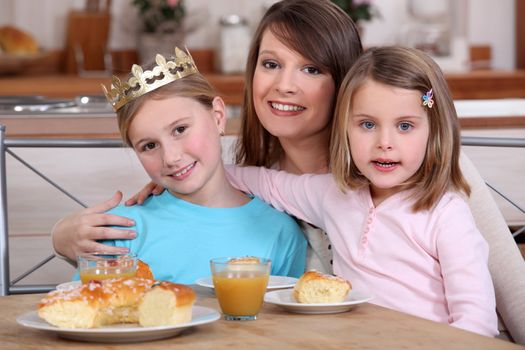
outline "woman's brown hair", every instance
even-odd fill
[[[270,167],[281,158],[283,151],[278,139],[267,131],[260,122],[256,113],[253,101],[253,78],[257,63],[261,41],[264,33],[269,30],[281,41],[291,48],[329,73],[334,81],[337,92],[345,75],[352,65],[362,52],[362,46],[356,26],[349,16],[329,0],[283,0],[272,5],[261,20],[252,40],[247,61],[245,79],[244,99],[241,111],[241,131],[236,147],[236,160],[238,164]],[[332,100],[325,102],[335,105],[335,95]]]
[[[351,159],[351,151],[347,133],[349,116],[351,116],[353,97],[358,89],[368,80],[399,88],[418,91],[422,96],[432,89],[434,102],[432,108],[424,107],[427,111],[430,129],[425,158],[419,170],[402,185],[406,189],[411,188],[415,189],[413,196],[415,200],[413,211],[429,209],[449,190],[461,191],[469,195],[470,189],[461,172],[459,165],[460,143],[460,131],[458,119],[451,95],[441,69],[430,57],[418,50],[396,46],[371,48],[362,55],[344,79],[339,92],[331,140],[331,157],[332,171],[338,185],[342,190],[358,188],[369,184],[369,180],[361,174]]]

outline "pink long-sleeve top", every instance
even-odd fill
[[[488,245],[476,227],[467,204],[458,194],[450,192],[445,194],[433,209],[415,213],[410,209],[414,201],[407,199],[407,191],[394,194],[375,208],[368,188],[343,193],[337,186],[331,174],[319,175],[293,175],[284,172],[254,167],[228,167],[229,179],[239,189],[255,194],[275,207],[321,228],[326,231],[332,243],[334,273],[350,281],[355,290],[368,292],[374,296],[373,303],[421,317],[493,337],[498,334],[494,289],[488,267]]]

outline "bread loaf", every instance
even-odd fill
[[[336,303],[344,301],[351,289],[351,283],[339,277],[324,274],[318,271],[312,270],[304,273],[295,285],[293,294],[296,301],[300,303],[316,304],[321,303]]]
[[[160,282],[144,295],[138,306],[139,324],[143,326],[174,325],[182,323],[190,322],[192,317],[192,308],[195,298],[195,294],[193,290],[187,286],[166,282]]]
[[[0,51],[11,54],[33,54],[38,52],[38,47],[37,43],[33,37],[29,34],[15,27],[11,26],[4,26],[0,28]]]
[[[123,278],[99,281],[92,281],[72,289],[53,291],[43,298],[39,305],[38,315],[49,323],[60,328],[91,328],[120,323],[138,323],[144,326],[154,326],[171,325],[190,321],[192,306],[195,300],[195,293],[190,287],[169,282],[156,282],[152,279],[134,278]],[[162,315],[157,317],[151,315],[158,314],[161,309]]]
[[[148,264],[139,259],[137,262],[137,270],[135,276],[135,277],[140,278],[150,279],[154,280],[154,276]]]

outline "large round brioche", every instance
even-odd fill
[[[38,52],[38,47],[37,43],[33,37],[29,34],[19,29],[12,26],[4,26],[0,28],[0,47],[1,51],[12,54],[33,54]]]
[[[192,306],[195,300],[195,293],[189,286],[167,282],[157,282],[153,280],[134,277],[99,281],[92,281],[72,289],[53,291],[43,298],[38,308],[38,315],[51,324],[61,328],[91,328],[120,323],[138,323],[144,326],[155,326],[170,325],[191,321]],[[162,309],[162,317],[153,317],[159,309]]]
[[[294,287],[294,297],[297,302],[302,303],[314,304],[321,303],[335,303],[344,301],[346,297],[351,289],[351,283],[342,278],[324,274],[315,270],[311,270],[304,273],[297,282]]]
[[[190,322],[192,317],[192,307],[195,300],[195,293],[191,288],[183,285],[166,282],[160,282],[148,292],[144,296],[140,302],[138,307],[139,323],[143,326],[172,325],[183,323]]]
[[[135,276],[135,277],[140,278],[150,279],[154,280],[154,276],[148,264],[139,259],[137,262],[137,270]]]

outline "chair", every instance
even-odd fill
[[[472,192],[468,202],[478,228],[489,245],[489,268],[495,289],[496,305],[500,323],[500,338],[510,340],[520,344],[525,344],[525,262],[503,217],[495,201],[481,176],[466,154],[462,153],[460,159],[460,164],[463,174],[471,187]]]

